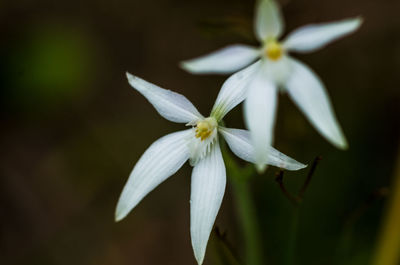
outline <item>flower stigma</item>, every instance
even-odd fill
[[[275,40],[270,40],[266,43],[265,48],[265,55],[270,59],[274,61],[276,61],[282,57],[283,51],[282,45],[277,41]]]
[[[198,121],[196,124],[195,135],[196,137],[201,139],[201,141],[202,141],[208,138],[212,133],[217,126],[217,122],[215,118],[211,117]]]

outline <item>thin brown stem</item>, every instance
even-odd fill
[[[305,191],[306,191],[308,187],[315,172],[316,168],[319,163],[319,162],[322,158],[321,156],[317,156],[314,160],[311,167],[309,172],[308,173],[305,181],[297,196],[298,199],[301,200],[303,199]]]
[[[284,185],[283,180],[283,176],[284,172],[285,171],[281,170],[280,171],[276,173],[276,177],[275,180],[279,185],[280,188],[285,197],[287,197],[291,202],[294,206],[298,206],[298,202],[297,198],[293,196],[290,192],[288,192]]]
[[[221,259],[222,263],[222,264],[237,265],[242,265],[233,248],[227,239],[227,237],[226,233],[222,233],[219,228],[220,227],[216,226],[213,231],[213,233],[215,237],[215,246],[218,250],[219,258]]]

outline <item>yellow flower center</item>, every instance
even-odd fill
[[[203,120],[197,122],[195,132],[196,132],[195,136],[198,138],[201,138],[201,142],[202,141],[208,138],[212,133],[215,128],[216,128],[217,124],[216,120],[213,118],[210,117]]]
[[[271,40],[267,42],[265,50],[265,55],[270,59],[274,61],[276,61],[281,58],[282,54],[283,54],[283,50],[282,46],[278,41],[274,40]]]

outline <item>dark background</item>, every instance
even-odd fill
[[[119,195],[134,164],[149,145],[159,137],[185,127],[163,120],[143,97],[128,85],[124,73],[128,71],[156,84],[185,94],[205,116],[211,108],[225,76],[192,76],[178,68],[179,61],[201,55],[232,43],[256,44],[252,30],[254,2],[242,0],[173,0],[59,1],[8,0],[0,2],[1,166],[0,175],[0,264],[121,264],[195,264],[190,242],[189,225],[190,165],[186,165],[176,174],[151,193],[126,219],[117,224],[112,220]],[[288,32],[307,23],[330,21],[362,15],[365,21],[358,32],[315,53],[297,56],[315,70],[326,84],[338,117],[350,144],[349,151],[337,150],[322,138],[286,96],[280,95],[275,145],[280,150],[302,162],[310,164],[318,154],[323,157],[307,191],[301,210],[295,256],[295,264],[368,264],[373,254],[394,172],[399,143],[400,55],[400,1],[355,0],[351,1],[286,0],[281,2]],[[251,181],[259,215],[267,264],[281,264],[285,258],[294,207],[282,194],[274,179],[276,168],[270,168],[265,175],[255,177]],[[217,223],[239,256],[243,258],[243,245],[229,179],[227,190]],[[285,173],[284,181],[290,191],[296,192],[304,181],[307,170]],[[243,127],[241,107],[237,107],[225,120],[230,127]],[[206,264],[218,264],[211,243],[206,256]]]

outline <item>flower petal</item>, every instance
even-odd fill
[[[204,259],[207,243],[214,223],[222,201],[225,189],[226,181],[226,174],[225,167],[218,142],[216,142],[213,146],[210,153],[195,166],[192,173],[191,196],[191,235],[192,245],[197,262],[201,265]]]
[[[223,136],[228,144],[233,153],[244,160],[255,164],[254,153],[254,148],[252,145],[251,139],[250,132],[246,130],[236,129],[220,127],[219,131]],[[265,164],[267,164],[282,168],[289,170],[298,170],[306,167],[307,166],[291,158],[280,152],[272,147],[269,147],[268,154],[268,159]]]
[[[289,95],[303,112],[317,130],[329,141],[338,148],[344,149],[347,148],[347,142],[343,134],[339,124],[336,118],[327,93],[322,83],[316,74],[309,68],[307,66],[296,60],[292,59],[292,73],[286,84]]]
[[[205,74],[212,73],[223,74],[227,74],[235,72],[246,66],[256,59],[260,56],[260,50],[256,48],[246,45],[236,44],[221,49],[204,56],[193,59],[186,61],[181,62],[181,67],[185,70],[191,73],[196,74]]]
[[[189,158],[189,152],[187,146],[188,137],[192,134],[191,129],[181,131],[169,134],[159,139],[148,148],[136,164],[127,181],[118,202],[115,215],[115,220],[118,221],[124,218],[146,195],[162,182],[176,172]]]
[[[243,101],[247,95],[248,85],[251,78],[255,72],[257,72],[260,65],[260,61],[257,62],[238,72],[234,74],[226,80],[222,86],[215,103],[211,112],[211,116],[215,117],[219,121],[232,109]]]
[[[255,33],[257,38],[260,42],[264,42],[268,38],[274,38],[278,39],[283,32],[284,28],[284,24],[281,13],[279,7],[274,0],[258,0],[256,8],[256,13],[254,23]]]
[[[278,87],[285,83],[289,75],[290,75],[291,69],[290,59],[288,55],[283,55],[279,60],[275,61],[270,60],[265,58],[263,60],[263,70],[262,70],[268,79],[272,82]]]
[[[273,133],[275,121],[275,115],[277,104],[277,89],[274,83],[269,80],[264,72],[262,68],[256,74],[250,85],[248,95],[245,101],[244,106],[245,121],[247,126],[251,133],[252,143],[254,147],[254,158],[258,169],[261,173],[266,167],[266,161],[268,161],[268,151],[273,141]]]
[[[289,34],[284,43],[285,48],[292,51],[301,52],[311,52],[319,49],[325,46],[331,42],[343,37],[352,33],[359,28],[362,23],[362,18],[354,18],[352,19],[348,19],[341,21],[328,23],[314,24],[304,26],[300,28]]]
[[[130,85],[143,95],[155,108],[159,114],[168,120],[179,123],[186,123],[202,118],[202,116],[189,100],[181,94],[168,90],[164,89],[146,81],[136,76],[127,73],[127,77]]]

